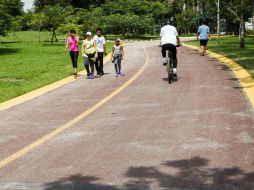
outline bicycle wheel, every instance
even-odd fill
[[[172,60],[170,59],[169,58],[168,67],[168,81],[170,85],[172,82],[172,62],[171,64]]]

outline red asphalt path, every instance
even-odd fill
[[[78,80],[46,94],[4,111],[0,112],[0,159],[4,159],[14,153],[57,128],[63,125],[95,104],[119,87],[136,73],[142,66],[146,59],[144,49],[149,53],[149,62],[141,76],[130,86],[96,111],[59,135],[6,166],[0,169],[0,189],[39,189],[48,190],[63,189],[102,190],[106,189],[119,190],[135,189],[139,190],[190,189],[237,189],[250,190],[254,188],[254,113],[238,82],[227,68],[211,57],[200,57],[197,51],[182,47],[178,49],[179,68],[178,66],[179,81],[169,85],[166,79],[167,75],[165,69],[161,64],[161,54],[157,42],[139,44],[132,44],[125,47],[126,55],[123,65],[123,72],[125,76],[115,80],[113,65],[109,62],[105,67],[106,75],[92,81],[80,76]]]

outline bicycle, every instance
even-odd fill
[[[167,50],[168,52],[167,56],[168,54],[167,61],[166,70],[168,74],[168,80],[169,84],[170,84],[175,81],[177,81],[177,77],[174,77],[173,69],[173,65],[172,52],[169,50]]]

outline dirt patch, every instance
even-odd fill
[[[23,80],[21,79],[9,77],[0,77],[0,82],[19,82]]]

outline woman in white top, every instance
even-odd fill
[[[84,57],[84,62],[85,68],[87,72],[87,79],[94,79],[94,62],[96,51],[96,45],[92,37],[92,33],[91,32],[87,32],[86,34],[86,38],[83,42],[82,49],[82,57]],[[90,70],[91,67],[91,72]]]

